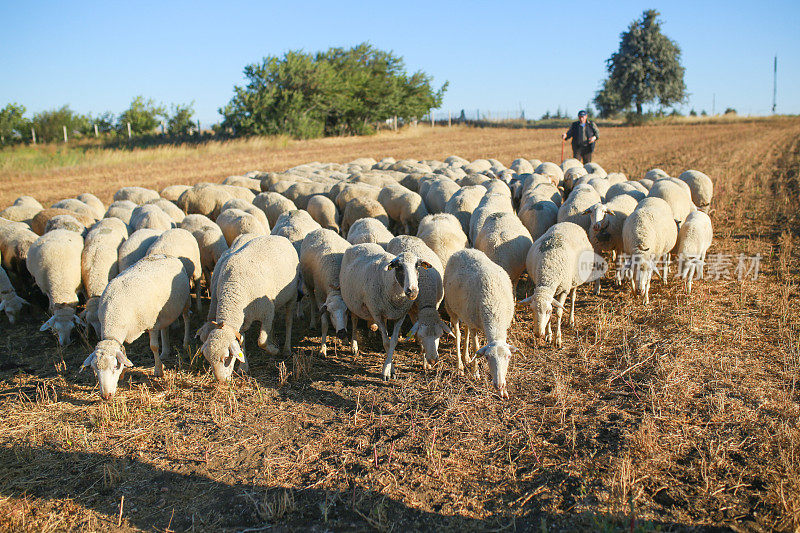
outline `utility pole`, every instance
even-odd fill
[[[777,84],[777,54],[774,58],[773,81],[773,96],[772,113],[775,114],[776,112],[776,106]]]

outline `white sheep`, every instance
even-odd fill
[[[0,218],[10,221],[17,222],[22,222],[30,225],[34,217],[43,209],[34,206],[26,205],[12,205],[0,211]]]
[[[332,187],[330,193],[334,201],[340,212],[345,210],[347,203],[354,199],[369,199],[374,201],[378,201],[378,196],[382,188],[364,184],[357,184],[346,182],[341,182]]]
[[[671,177],[665,171],[659,168],[655,168],[646,172],[644,178],[653,182],[654,182],[660,179],[663,179]]]
[[[134,231],[147,228],[165,231],[172,228],[176,225],[171,217],[155,204],[146,204],[137,207],[132,211],[130,222],[131,230]]]
[[[217,224],[203,215],[196,214],[192,215],[187,215],[181,223],[181,228],[191,232],[197,241],[199,248],[204,280],[207,288],[211,287],[211,274],[222,255],[229,248],[222,232]]]
[[[98,197],[93,194],[87,192],[81,194],[76,197],[77,199],[87,205],[92,211],[94,218],[98,220],[104,217],[104,213],[106,212],[106,208],[102,202]]]
[[[511,283],[507,273],[479,250],[467,249],[456,252],[451,256],[445,268],[444,282],[445,296],[445,305],[455,332],[458,373],[463,374],[465,366],[472,365],[474,376],[478,377],[477,357],[482,356],[486,357],[494,385],[502,397],[508,397],[506,377],[512,353],[520,351],[507,342],[507,332],[514,317],[514,299]],[[462,322],[467,328],[464,351],[461,348],[461,326]],[[470,359],[469,354],[470,336],[474,339],[476,354]],[[483,333],[486,343],[478,349],[478,331]]]
[[[516,214],[503,212],[491,214],[484,223],[473,247],[482,251],[494,262],[503,268],[509,276],[515,295],[518,281],[526,267],[526,258],[533,241],[529,232]]]
[[[211,184],[205,183],[200,183],[182,193],[178,200],[178,205],[186,214],[202,214],[214,219],[218,216],[222,209],[222,206],[230,199],[236,197],[232,193],[232,189],[238,189],[237,187]],[[251,191],[245,189],[248,193]]]
[[[401,226],[404,234],[415,234],[420,222],[428,213],[421,196],[399,185],[396,185],[382,188],[377,199],[383,206],[393,223],[394,227]]]
[[[44,233],[47,233],[56,229],[63,229],[75,232],[82,236],[85,234],[87,228],[82,224],[72,215],[61,214],[50,218],[47,222]]]
[[[44,208],[42,204],[32,196],[23,195],[15,199],[13,206],[20,206],[31,207],[36,208],[40,210]]]
[[[557,222],[558,213],[559,209],[558,205],[549,199],[543,199],[538,196],[533,195],[529,195],[526,199],[520,206],[518,216],[528,231],[532,240],[536,240]]]
[[[72,330],[79,320],[75,313],[75,308],[78,303],[78,292],[81,288],[81,255],[84,243],[82,236],[69,230],[58,229],[41,236],[31,245],[27,255],[26,264],[37,285],[49,299],[49,309],[54,315],[41,326],[40,331],[52,329],[57,333],[59,344],[63,346],[69,343]]]
[[[357,319],[360,318],[376,324],[381,333],[386,356],[382,373],[383,379],[387,380],[394,375],[392,360],[397,343],[401,326],[419,292],[418,268],[430,268],[430,264],[420,259],[412,253],[404,252],[397,257],[388,253],[377,244],[367,243],[350,247],[344,253],[340,274],[340,285],[342,296],[351,314],[353,325],[352,345],[354,353],[359,353],[356,339]],[[389,320],[395,321],[391,337],[386,326]]]
[[[285,326],[286,338],[283,349],[283,355],[290,355],[293,313],[297,297],[297,274],[299,262],[295,249],[289,240],[282,236],[268,235],[253,238],[237,248],[224,260],[215,276],[215,289],[216,303],[214,329],[210,331],[201,348],[202,353],[212,366],[213,373],[218,381],[228,381],[234,369],[234,361],[245,363],[243,348],[244,340],[240,332],[247,331],[254,321],[261,323],[257,345],[273,356],[279,352],[271,337],[274,318],[281,309],[285,310]]]
[[[710,217],[704,212],[699,210],[691,213],[681,226],[677,238],[676,251],[680,265],[679,270],[679,276],[685,280],[687,288],[687,293],[691,293],[692,282],[695,277],[703,278],[703,265],[705,261],[707,251],[713,241],[713,230]]]
[[[535,170],[529,161],[523,158],[519,158],[514,160],[511,164],[509,168],[518,174],[533,173]]]
[[[200,291],[201,287],[200,281],[203,272],[199,246],[198,242],[192,233],[184,229],[176,228],[165,231],[147,248],[146,256],[155,255],[164,255],[178,258],[184,264],[184,268],[195,289],[196,297],[196,306],[199,313],[201,309]]]
[[[691,192],[692,202],[702,211],[708,213],[710,208],[713,197],[713,181],[705,174],[696,170],[687,170],[679,175],[678,179],[686,183],[689,187]]]
[[[50,208],[57,209],[65,209],[69,211],[83,215],[94,220],[98,220],[100,217],[95,215],[95,210],[83,202],[73,198],[61,200],[53,204]]]
[[[472,214],[486,193],[486,188],[481,185],[462,186],[455,194],[453,194],[445,205],[444,212],[453,215],[460,223],[465,236],[469,233],[470,221]]]
[[[23,305],[30,305],[27,301],[18,296],[7,274],[4,269],[0,266],[0,311],[4,311],[11,325],[14,325],[21,311]]]
[[[181,195],[192,187],[188,185],[170,185],[161,190],[160,195],[163,198],[177,204]]]
[[[474,210],[470,219],[470,231],[469,233],[470,243],[475,243],[485,221],[491,214],[501,212],[513,213],[513,207],[511,198],[501,194],[495,194],[487,193],[481,200],[475,210]]]
[[[549,178],[554,185],[558,185],[564,178],[564,172],[559,165],[551,162],[544,162],[537,166],[535,170],[535,174],[543,175]]]
[[[163,212],[169,216],[175,226],[179,225],[186,215],[175,203],[163,198],[158,198],[160,199],[150,201],[147,205],[154,205],[160,208]]]
[[[163,232],[159,230],[146,228],[134,232],[130,234],[129,238],[125,240],[119,248],[118,265],[119,272],[122,272],[145,256],[149,248]]]
[[[562,170],[566,173],[569,169],[574,168],[580,168],[585,170],[582,164],[578,159],[572,158],[567,158],[562,162],[560,166]],[[566,180],[566,174],[565,177]]]
[[[261,221],[254,215],[240,209],[228,208],[221,212],[217,218],[216,222],[225,237],[226,242],[230,245],[237,236],[246,233],[253,233],[257,235],[263,235],[267,234]]]
[[[637,181],[624,181],[613,185],[607,190],[605,198],[606,202],[610,201],[616,196],[623,194],[629,195],[639,201],[648,195],[648,189],[647,189]]]
[[[86,324],[93,328],[97,337],[101,339],[101,326],[98,313],[100,297],[111,279],[115,278],[119,271],[118,267],[119,249],[128,236],[128,229],[124,222],[116,218],[108,218],[98,221],[87,234],[81,257],[81,276],[86,299],[85,308],[81,315]]]
[[[586,210],[597,203],[601,202],[601,198],[597,191],[589,185],[583,184],[575,187],[559,209],[557,218],[557,222],[572,222],[583,228],[585,232],[589,232],[590,219]]]
[[[115,192],[113,199],[115,202],[125,200],[131,201],[138,205],[143,205],[150,201],[157,200],[160,196],[157,191],[137,186],[131,186],[127,187],[124,187]]]
[[[593,281],[601,276],[605,271],[595,266],[595,255],[586,233],[581,226],[570,222],[559,222],[535,241],[527,256],[527,267],[529,275],[535,286],[533,294],[521,302],[529,303],[535,317],[534,335],[539,338],[544,337],[546,342],[553,341],[556,347],[562,347],[561,318],[567,296],[571,293],[571,308],[569,320],[570,326],[574,326],[574,308],[578,286],[588,281]],[[553,338],[550,320],[555,306],[556,310],[556,334]]]
[[[423,359],[423,368],[427,370],[430,363],[438,361],[438,349],[440,338],[446,333],[454,337],[452,330],[441,318],[438,311],[444,297],[443,282],[444,268],[438,256],[418,237],[404,235],[396,237],[389,242],[386,248],[387,252],[393,255],[399,255],[405,252],[410,252],[431,266],[420,270],[418,274],[419,293],[408,312],[413,324],[408,336],[416,336],[422,349]]]
[[[462,229],[461,225],[454,215],[446,213],[441,213],[434,215],[429,215],[423,218],[419,225],[417,236],[438,256],[441,261],[442,265],[446,265],[451,255],[457,251],[468,247],[468,238]]]
[[[388,228],[390,224],[388,215],[382,205],[376,200],[369,198],[355,198],[347,202],[342,219],[341,230],[342,235],[348,235],[351,226],[358,220],[365,218],[373,218],[378,220]]]
[[[338,338],[345,339],[348,319],[348,309],[342,297],[339,282],[341,265],[344,252],[352,245],[332,230],[321,228],[311,232],[304,238],[299,259],[303,291],[306,296],[310,297],[320,314],[321,330],[321,343],[320,352],[325,356],[327,352],[327,339],[328,327],[332,324]],[[316,319],[313,311],[311,315],[312,322]]]
[[[91,367],[97,376],[102,399],[108,399],[115,394],[119,379],[125,367],[133,366],[126,354],[124,344],[133,342],[147,330],[149,336],[149,344],[154,356],[154,377],[163,376],[162,358],[168,356],[170,347],[168,331],[170,326],[181,315],[184,321],[184,348],[189,346],[189,327],[188,310],[190,303],[189,279],[183,268],[183,264],[178,258],[154,255],[143,259],[109,282],[100,299],[98,314],[101,327],[101,339],[94,350],[83,363],[82,368]],[[159,332],[161,339],[161,353],[159,354]]]
[[[0,225],[0,254],[2,257],[2,265],[9,273],[13,272],[19,274],[23,274],[27,272],[26,261],[30,247],[39,237],[27,224],[20,222],[5,222]]]
[[[121,201],[116,201],[110,204],[103,218],[109,218],[113,217],[122,220],[126,225],[130,226],[130,221],[134,210],[138,205],[128,200],[123,200]]]
[[[280,215],[286,212],[296,210],[295,204],[290,200],[279,193],[271,192],[263,192],[254,198],[253,204],[264,212],[267,217],[270,228],[274,227]]]
[[[354,222],[350,227],[347,236],[347,241],[353,245],[367,243],[375,243],[385,248],[388,243],[394,236],[380,221],[373,218],[363,218]]]
[[[657,197],[647,197],[639,203],[636,209],[626,219],[623,226],[623,238],[624,250],[629,258],[625,266],[626,275],[630,275],[634,291],[642,296],[645,304],[649,304],[649,291],[650,283],[653,272],[657,267],[656,262],[670,252],[676,244],[677,238],[677,228],[672,210],[667,202]],[[663,279],[668,280],[668,269],[669,263],[665,261]]]
[[[597,162],[589,162],[584,165],[584,167],[587,171],[587,172],[591,174],[595,174],[603,178],[607,177],[607,173]]]
[[[679,225],[683,223],[691,211],[695,210],[695,207],[691,200],[691,196],[690,192],[678,185],[670,179],[662,179],[655,181],[648,193],[648,197],[656,197],[665,200],[670,207],[672,211],[674,219]]]
[[[298,257],[302,241],[306,235],[312,231],[321,227],[305,210],[294,210],[281,214],[278,218],[272,230],[271,234],[286,237],[294,246]]]
[[[448,178],[443,177],[432,182],[424,197],[427,210],[429,214],[434,214],[444,212],[446,204],[455,193],[459,191],[461,187],[454,181]]]
[[[85,227],[89,227],[96,221],[93,216],[91,216],[68,209],[58,208],[48,208],[41,211],[35,215],[30,224],[30,228],[39,235],[44,235],[48,221],[54,217],[61,215],[68,215],[72,216]]]
[[[323,228],[332,230],[338,233],[339,229],[340,216],[335,204],[326,196],[319,194],[308,199],[306,209],[312,218]]]

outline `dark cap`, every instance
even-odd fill
[[[578,117],[580,117],[587,116],[587,112],[584,110],[580,110],[578,113]]]

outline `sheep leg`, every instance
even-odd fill
[[[201,283],[199,277],[195,282],[196,309],[198,314],[202,314],[201,291]]]
[[[456,352],[457,360],[457,370],[459,375],[463,376],[464,372],[464,366],[461,353],[461,334],[460,323],[458,319],[454,319],[453,323],[455,335]]]
[[[188,348],[190,344],[191,332],[189,317],[189,310],[187,305],[187,307],[182,314],[184,324],[184,328],[183,347]]]
[[[404,321],[405,317],[403,317],[395,322],[391,338],[389,340],[389,347],[383,369],[383,380],[388,380],[396,374],[392,363],[393,353],[397,345],[401,327]],[[385,327],[385,322],[383,322],[382,334],[387,333]]]
[[[545,336],[545,343],[548,344],[551,342],[553,337],[552,333],[551,320],[549,320],[547,324]]]
[[[469,326],[466,326],[466,333],[464,353],[463,354],[464,362],[467,363],[469,362],[469,353],[471,337],[471,330]]]
[[[285,333],[286,337],[283,349],[283,355],[287,356],[291,354],[291,339],[293,320],[293,314],[294,308],[297,304],[296,300],[292,299],[287,306],[286,310],[285,323]]]
[[[329,325],[329,320],[326,312],[322,312],[320,320],[321,320],[321,341],[320,354],[324,356],[327,354],[327,350],[326,346],[327,336]]]
[[[480,378],[477,352],[479,344],[478,337],[478,331],[476,330],[473,335],[474,347],[476,354],[473,358],[472,363],[472,371],[473,375],[476,380]]]
[[[594,281],[594,294],[596,295],[600,295],[601,289],[601,283],[599,279],[598,279]]]
[[[149,342],[150,348],[153,353],[154,357],[154,376],[159,377],[163,376],[163,366],[159,352],[159,345],[158,338],[159,334],[158,330],[151,329],[148,330],[149,338]]]
[[[258,346],[271,356],[278,355],[279,350],[271,338],[275,309],[271,301],[265,303],[265,309],[264,314],[261,320],[261,328],[258,340]]]
[[[577,287],[573,287],[571,293],[571,306],[569,320],[569,326],[574,328],[575,324],[574,315],[576,296],[577,298]]]
[[[556,315],[556,331],[555,346],[561,349],[562,343],[561,321],[563,313],[563,306],[566,300],[567,296],[567,292],[565,292],[560,295],[559,300],[561,306],[557,307],[555,311]]]
[[[695,264],[691,264],[688,269],[686,280],[687,290],[687,294],[691,293],[692,282],[695,275],[695,271],[696,267]]]
[[[160,330],[161,342],[161,359],[167,358],[170,354],[171,348],[169,342],[169,329],[170,328],[166,327]]]
[[[351,313],[352,326],[351,345],[352,350],[354,356],[358,356],[357,328],[358,318],[355,313]]]

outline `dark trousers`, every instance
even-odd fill
[[[579,147],[573,146],[573,157],[586,164],[592,161],[593,146],[589,146]]]

